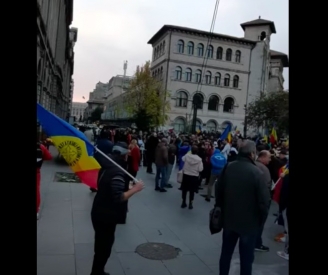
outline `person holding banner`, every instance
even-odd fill
[[[128,145],[124,142],[117,142],[112,149],[111,161],[104,162],[99,172],[97,185],[98,187],[98,191],[95,196],[91,212],[91,217],[95,235],[94,256],[91,275],[110,275],[104,271],[105,266],[111,254],[112,247],[115,239],[115,232],[117,224],[125,224],[127,213],[127,202],[130,197],[139,192],[145,187],[142,181],[135,182],[135,183],[130,190],[129,187],[130,176],[126,173],[127,165],[127,159],[129,152]]]

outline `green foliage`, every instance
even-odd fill
[[[281,92],[273,92],[266,94],[262,94],[260,98],[250,103],[246,111],[247,121],[248,125],[256,128],[261,127],[265,127],[270,128],[274,125],[279,133],[282,134],[289,133],[289,92],[279,91]]]
[[[103,109],[101,107],[97,107],[91,114],[91,120],[92,122],[99,121],[101,118],[101,114],[103,113]]]
[[[140,68],[138,67],[133,79],[130,84],[129,88],[125,94],[124,107],[130,115],[134,118],[138,128],[146,130],[151,127],[155,127],[163,125],[167,119],[166,113],[170,110],[169,95],[162,87],[162,83],[151,76],[150,63],[148,60],[145,65]]]

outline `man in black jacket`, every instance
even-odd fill
[[[239,239],[240,267],[240,274],[247,275],[252,275],[252,265],[254,258],[254,252],[258,233],[267,218],[270,198],[269,191],[263,177],[263,173],[259,170],[254,162],[256,155],[256,146],[254,142],[250,140],[245,140],[240,144],[237,160],[228,164],[222,174],[216,185],[216,205],[221,208],[222,212],[223,234],[223,240],[220,261],[220,275],[228,275],[229,273],[232,256],[236,245]]]
[[[92,223],[95,233],[94,257],[91,275],[110,275],[104,271],[107,261],[110,256],[112,247],[115,239],[115,230],[117,224],[123,224],[126,222],[127,208],[127,200],[136,193],[142,190],[144,186],[142,182],[136,182],[129,191],[129,177],[118,167],[108,160],[102,163],[102,167],[99,172],[98,179],[98,191],[94,199],[91,214]],[[129,152],[127,144],[123,142],[120,142],[114,145],[110,158],[124,169],[127,169],[127,157]]]

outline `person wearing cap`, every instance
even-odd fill
[[[110,275],[104,271],[105,266],[111,254],[112,247],[115,239],[115,232],[117,224],[126,224],[127,209],[127,202],[129,198],[143,189],[144,185],[142,181],[135,182],[131,189],[129,189],[129,183],[130,179],[125,170],[127,169],[128,145],[124,142],[118,142],[113,146],[111,155],[108,155],[113,162],[107,159],[107,161],[103,161],[98,176],[98,191],[95,196],[91,212],[91,219],[95,234],[94,256],[91,275]]]

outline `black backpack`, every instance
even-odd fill
[[[40,143],[37,143],[37,168],[41,168],[42,164],[43,164],[43,153],[40,146]]]

